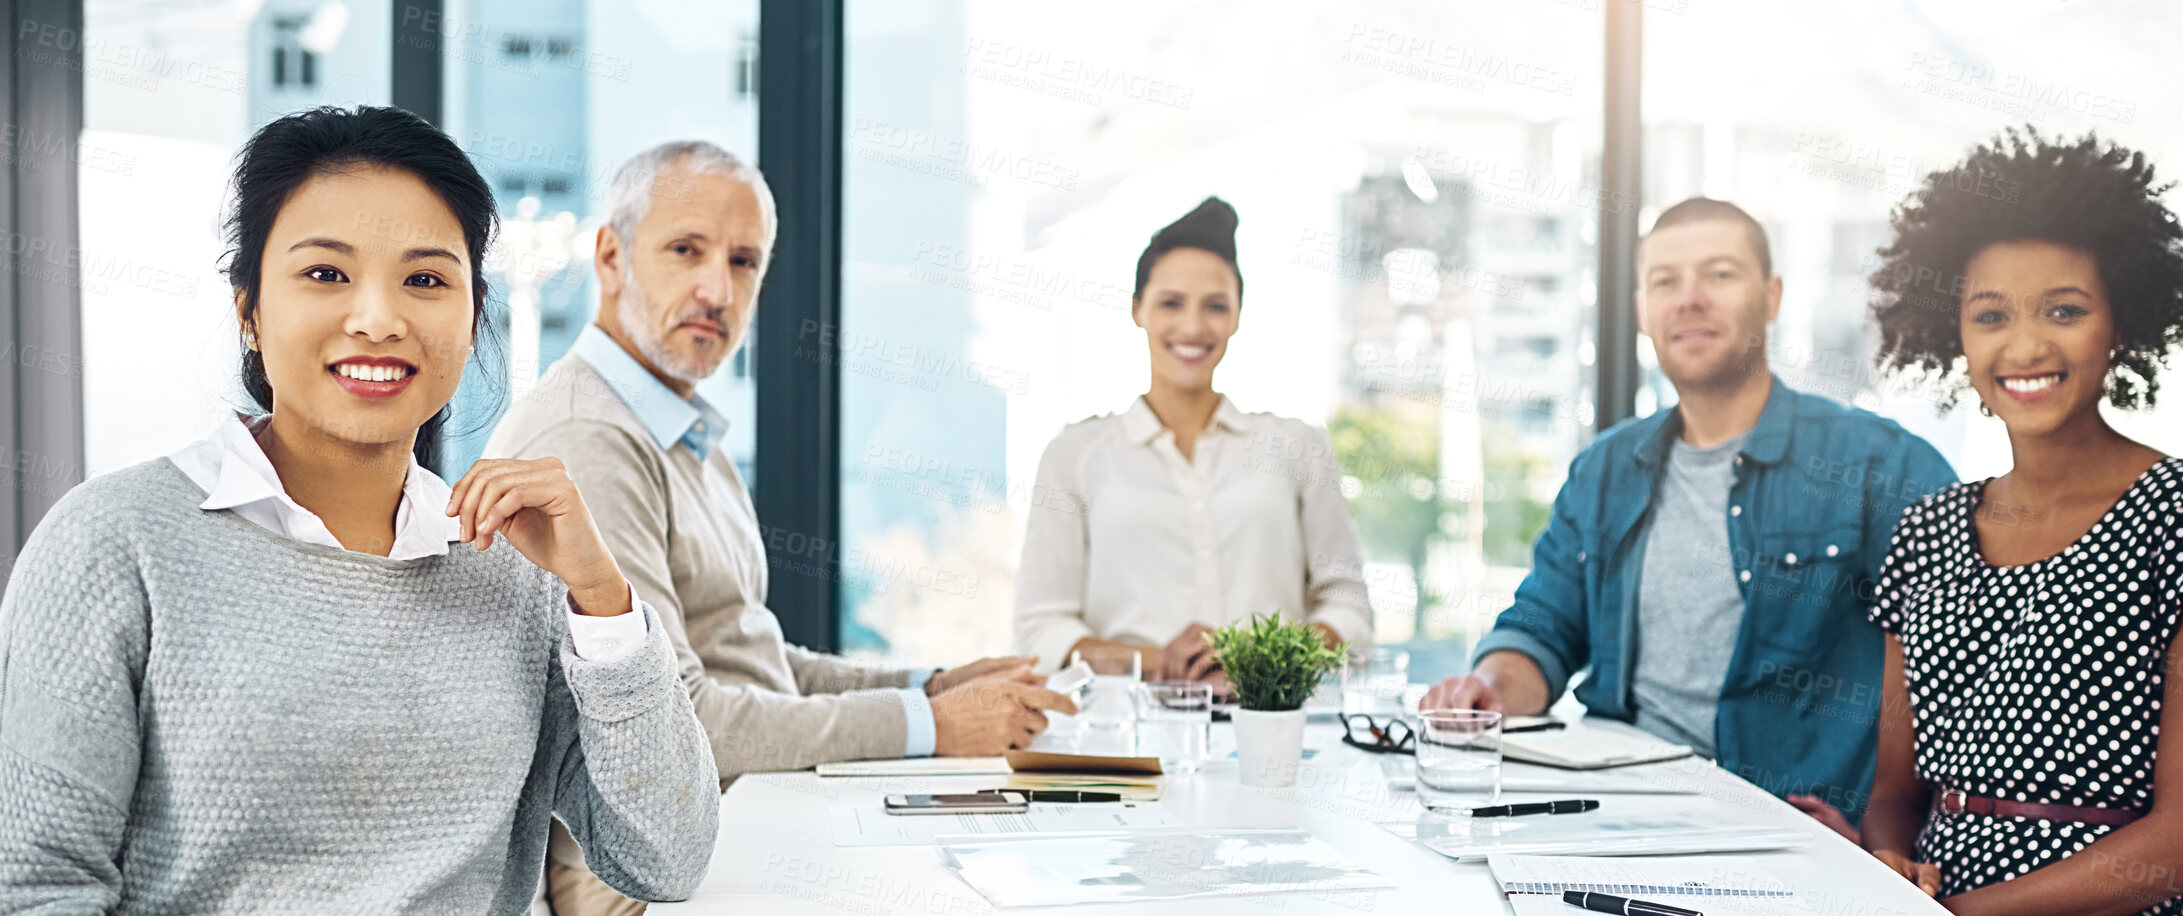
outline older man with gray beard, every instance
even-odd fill
[[[1044,710],[1076,711],[1069,699],[1041,688],[1027,658],[986,659],[947,671],[869,668],[785,643],[778,620],[765,604],[769,562],[745,483],[720,445],[726,421],[694,388],[734,353],[754,312],[778,222],[764,176],[711,143],[685,141],[657,145],[627,162],[612,182],[609,221],[599,229],[594,267],[602,296],[594,323],[504,418],[485,450],[488,457],[560,457],[583,494],[617,562],[667,630],[681,664],[682,680],[708,733],[722,785],[744,772],[803,768],[835,760],[930,755],[985,756],[1028,745],[1046,726]],[[591,876],[568,833],[557,830],[547,870],[546,894],[559,916],[634,913],[643,909]]]

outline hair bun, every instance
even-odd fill
[[[1155,233],[1150,247],[1163,251],[1181,247],[1199,248],[1213,252],[1233,264],[1236,260],[1235,233],[1239,224],[1239,218],[1235,209],[1217,196],[1210,196],[1189,213]]]
[[[1187,214],[1156,232],[1137,261],[1132,302],[1143,296],[1154,264],[1168,252],[1182,248],[1192,248],[1209,252],[1225,261],[1236,274],[1239,301],[1242,290],[1242,280],[1238,264],[1235,234],[1239,221],[1236,209],[1215,195],[1207,198]]]

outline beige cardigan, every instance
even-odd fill
[[[564,462],[623,572],[665,625],[680,665],[681,676],[709,738],[723,786],[742,772],[803,769],[821,762],[903,755],[908,732],[902,699],[889,689],[908,686],[910,671],[873,669],[787,644],[775,615],[765,605],[769,570],[764,537],[742,479],[722,447],[701,461],[684,445],[663,450],[600,374],[574,354],[558,361],[504,417],[484,452],[488,457],[558,457]],[[789,570],[821,566],[825,557],[790,557]]]

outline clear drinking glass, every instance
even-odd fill
[[[1135,690],[1142,678],[1142,654],[1135,650],[1102,647],[1072,652],[1072,664],[1081,660],[1092,668],[1094,675],[1080,710],[1079,721],[1094,729],[1121,729],[1130,727],[1136,719]]]
[[[1138,694],[1140,708],[1136,729],[1139,755],[1158,757],[1164,772],[1171,774],[1191,774],[1203,766],[1208,757],[1212,704],[1211,685],[1189,682],[1152,682],[1141,685]]]
[[[1494,711],[1441,709],[1420,712],[1415,737],[1416,787],[1421,802],[1429,809],[1463,811],[1497,803],[1500,781],[1503,730],[1502,715]]]
[[[1342,712],[1343,716],[1366,715],[1391,719],[1405,714],[1402,700],[1409,681],[1408,669],[1410,657],[1406,651],[1376,647],[1366,656],[1346,659],[1341,674]]]

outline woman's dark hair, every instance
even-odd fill
[[[1882,370],[1946,376],[1963,353],[1959,322],[1965,267],[1970,259],[1993,243],[2043,240],[2091,253],[2112,305],[2120,346],[2103,389],[2109,402],[2122,409],[2153,405],[2158,390],[2157,371],[2166,365],[2166,351],[2183,340],[2183,227],[2158,197],[2169,185],[2156,182],[2154,167],[2144,156],[2089,135],[2070,143],[2051,141],[2030,128],[2012,129],[1972,150],[1959,165],[1929,174],[1921,188],[1892,214],[1893,242],[1878,251],[1881,266],[1872,274],[1873,310],[1882,338],[1878,360]],[[1961,389],[1950,387],[1941,398],[1943,408],[1952,404]]]
[[[1155,233],[1137,262],[1132,302],[1141,299],[1153,267],[1162,256],[1178,248],[1194,248],[1209,252],[1223,259],[1237,277],[1237,294],[1240,301],[1243,285],[1237,259],[1235,235],[1239,219],[1233,207],[1218,197],[1209,197],[1189,213]]]
[[[488,284],[483,274],[484,255],[499,223],[491,190],[467,156],[449,137],[420,117],[396,108],[360,106],[353,109],[321,107],[286,115],[263,126],[240,151],[232,180],[232,206],[224,225],[228,249],[222,261],[225,274],[242,299],[242,317],[246,326],[255,321],[261,288],[263,256],[268,236],[277,216],[296,190],[313,177],[365,165],[396,169],[415,175],[436,193],[462,227],[473,277],[474,336],[490,329],[486,308]],[[241,372],[244,389],[260,411],[272,410],[273,393],[260,352],[244,347]],[[421,427],[414,448],[418,463],[434,469],[439,459],[439,439],[451,408],[444,408]]]

